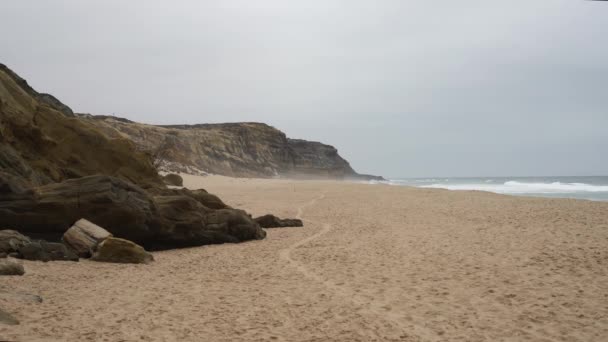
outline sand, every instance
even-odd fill
[[[91,262],[25,262],[26,276],[0,278],[0,306],[22,321],[18,326],[0,325],[0,340],[29,341],[586,341],[608,341],[608,203],[561,199],[520,198],[479,192],[467,192],[320,181],[256,180],[184,176],[187,187],[208,189],[233,206],[244,208],[256,215],[270,212],[284,217],[300,216],[305,222],[305,228],[270,229],[266,240],[238,244],[210,246],[153,253],[157,261],[150,265],[122,265]],[[44,301],[38,304],[30,295],[40,295]]]

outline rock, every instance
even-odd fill
[[[24,268],[22,264],[18,263],[11,259],[6,259],[4,260],[0,260],[0,275],[23,275],[25,272]]]
[[[10,325],[16,325],[20,324],[19,321],[10,314],[0,308],[0,323]]]
[[[183,179],[180,175],[176,174],[168,174],[162,178],[165,184],[173,186],[183,186]]]
[[[188,196],[193,198],[206,207],[212,209],[231,209],[231,207],[227,205],[218,197],[212,194],[207,193],[207,191],[200,189],[202,190],[186,190],[185,193]]]
[[[253,220],[246,224],[236,220],[207,227],[205,218],[213,209],[229,209],[219,198],[203,191],[170,193],[169,196],[186,196],[199,204],[178,207],[190,201],[172,199],[162,200],[162,211],[157,201],[157,189],[166,188],[153,164],[153,156],[130,140],[112,134],[104,128],[97,127],[93,121],[79,115],[71,115],[70,110],[53,97],[36,92],[22,78],[0,63],[0,227],[8,227],[26,234],[33,233],[49,241],[61,237],[77,220],[84,218],[104,228],[115,236],[133,241],[144,246],[151,245],[160,248],[232,241],[242,241],[244,236],[258,237],[264,235],[262,230]],[[173,211],[182,213],[187,220],[170,215]],[[35,255],[32,257],[49,259],[49,256]],[[234,212],[237,217],[245,214]],[[166,133],[179,131],[170,129]]]
[[[182,195],[177,196],[164,196],[154,197],[164,221],[171,224],[170,228],[162,233],[158,240],[176,247],[184,247],[210,244],[233,243],[265,238],[266,234],[255,221],[254,221],[243,210],[229,209],[212,210],[206,207],[194,198]]]
[[[223,209],[214,211],[205,217],[206,229],[206,234],[211,234],[220,241],[227,242],[240,242],[250,240],[258,240],[266,237],[266,233],[245,211],[234,209]]]
[[[152,238],[160,223],[156,207],[151,198],[142,188],[121,179],[113,177],[97,175],[68,180],[60,183],[55,183],[35,188],[30,192],[25,193],[6,201],[0,197],[0,222],[10,225],[23,232],[31,232],[47,234],[63,234],[79,219],[84,218],[106,229],[111,233],[131,240]]]
[[[207,193],[203,190],[193,191],[176,189],[152,190],[147,191],[121,179],[107,176],[89,176],[39,187],[21,194],[15,194],[11,201],[0,197],[0,222],[27,232],[64,234],[77,219],[84,218],[104,228],[114,236],[123,238],[154,249],[160,249],[218,243],[245,241],[251,239],[261,239],[266,235],[262,228],[243,211],[231,209],[223,209],[215,210],[208,207],[223,208],[227,206],[216,197]],[[161,196],[150,196],[155,192]]]
[[[174,196],[181,195],[186,196],[192,198],[201,204],[206,208],[211,209],[233,209],[227,205],[218,197],[212,194],[209,194],[205,189],[191,190],[187,189],[150,189],[152,193],[158,196]]]
[[[254,177],[271,178],[279,176],[308,178],[355,179],[368,179],[369,176],[357,174],[346,160],[339,155],[337,149],[332,146],[316,142],[288,138],[283,132],[266,124],[249,122],[241,123],[206,124],[160,126],[146,125],[114,117],[85,115],[80,117],[110,136],[118,138],[129,137],[141,150],[150,152],[155,158],[161,171],[193,173],[192,171],[238,177]]]
[[[141,186],[161,184],[160,178],[149,155],[139,150],[133,142],[124,138],[110,138],[92,125],[76,117],[68,107],[49,94],[39,93],[30,87],[27,82],[3,64],[0,64],[0,171],[22,178],[33,185],[38,186],[74,178],[98,174],[106,174],[134,182]]]
[[[108,231],[85,219],[80,219],[69,229],[64,234],[62,240],[65,244],[73,249],[77,253],[79,257],[87,258],[91,256],[93,252],[100,243],[107,238],[113,236]]]
[[[255,218],[255,220],[261,227],[266,228],[294,227],[303,227],[303,222],[299,219],[282,219],[270,214],[268,214],[263,216]]]
[[[68,117],[74,117],[75,115],[71,108],[61,102],[56,98],[52,95],[44,93],[39,93],[37,97],[38,101],[62,113]]]
[[[93,255],[92,260],[101,262],[146,264],[151,262],[154,260],[153,256],[142,247],[128,240],[111,237],[100,243],[96,251]]]
[[[0,230],[0,253],[3,253],[5,258],[10,253],[18,252],[19,248],[31,242],[29,238],[16,231],[12,230]]]
[[[20,257],[27,260],[42,261],[79,261],[78,255],[77,255],[63,244],[59,243],[53,243],[45,241],[32,241],[32,242],[20,248],[18,253]]]

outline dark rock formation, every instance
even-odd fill
[[[118,238],[110,237],[100,243],[96,251],[93,255],[92,260],[101,262],[122,263],[146,264],[154,261],[152,254],[148,253],[144,248],[130,241]]]
[[[158,166],[165,171],[202,174],[208,173],[239,177],[257,177],[268,178],[272,177],[350,179],[370,179],[378,177],[356,174],[347,161],[342,158],[334,147],[320,143],[287,138],[285,134],[277,129],[262,123],[238,123],[156,126],[137,123],[128,120],[106,116],[94,116],[86,114],[78,114],[83,119],[112,137],[132,139],[140,150],[149,152],[158,162]]]
[[[8,227],[46,239],[58,239],[78,220],[83,218],[103,227],[115,236],[133,241],[148,248],[168,248],[262,239],[266,234],[247,213],[229,207],[217,197],[202,190],[167,189],[158,175],[153,160],[170,158],[174,164],[182,163],[190,169],[200,167],[211,172],[240,176],[255,175],[268,177],[302,169],[326,168],[319,174],[339,178],[354,172],[333,148],[323,148],[325,156],[311,162],[312,150],[299,157],[295,156],[297,147],[292,147],[284,134],[271,127],[261,124],[204,125],[191,127],[158,127],[136,124],[123,120],[87,118],[73,115],[70,109],[54,97],[36,92],[21,78],[4,66],[0,64],[0,227]],[[37,260],[78,259],[65,245],[35,241],[19,245],[18,252],[23,257]]]
[[[39,261],[78,261],[79,259],[77,255],[63,244],[59,243],[55,243],[39,240],[41,241],[34,241],[20,248],[18,252],[20,258],[28,260]]]
[[[105,227],[119,226],[128,232],[129,238],[147,234],[154,219],[154,213],[155,207],[148,194],[141,188],[121,179],[107,176],[89,176],[33,188],[25,192],[9,194],[0,198],[0,222],[13,227],[21,232],[54,233],[61,235],[71,227],[74,222],[83,218]]]
[[[163,179],[164,183],[168,185],[175,186],[183,186],[183,179],[180,175],[176,174],[168,174],[163,177]]]
[[[101,227],[100,227],[85,219],[80,219],[69,229],[63,234],[62,241],[69,247],[76,252],[79,257],[86,258],[90,257],[100,243],[113,235]]]
[[[18,252],[19,248],[23,247],[31,242],[28,237],[23,235],[16,231],[12,230],[0,230],[0,253],[4,254],[4,258],[9,254],[13,253]]]
[[[11,70],[5,65],[0,63],[0,72],[5,74],[13,80],[17,84],[20,89],[28,95],[42,104],[47,106],[62,113],[66,116],[74,117],[73,111],[66,105],[62,103],[56,98],[49,94],[43,93],[39,93],[32,88],[25,80]]]
[[[181,195],[175,196],[160,196],[155,198],[161,218],[167,224],[166,229],[160,232],[155,244],[162,243],[178,247],[182,247],[209,244],[242,242],[242,241],[263,239],[266,235],[265,231],[243,211],[234,209],[220,209],[214,210],[207,207],[192,197]],[[157,248],[153,241],[147,245]]]
[[[272,228],[293,227],[303,227],[303,222],[299,219],[282,219],[270,214],[265,215],[254,219],[261,227],[266,228]]]
[[[79,219],[84,218],[105,228],[112,234],[154,248],[166,248],[230,242],[236,242],[265,238],[265,232],[245,212],[227,208],[219,199],[203,191],[175,190],[155,190],[164,195],[154,196],[139,187],[121,179],[107,176],[90,176],[47,185],[19,193],[13,193],[8,196],[0,197],[0,222],[11,226],[20,231],[60,235],[66,231]]]
[[[187,189],[152,189],[148,191],[156,196],[181,196],[179,195],[190,197],[201,204],[205,207],[209,209],[233,209],[227,205],[218,197],[214,195],[209,193],[205,189],[191,190]]]
[[[0,260],[0,275],[23,275],[25,272],[23,265],[20,264],[10,259],[6,259],[4,260]]]
[[[207,193],[205,190],[197,190],[189,191],[191,190],[186,190],[181,193],[193,198],[197,201],[202,204],[206,207],[212,209],[231,209],[231,207],[227,205],[218,197],[212,194]]]
[[[266,232],[261,229],[255,229],[258,225],[245,211],[234,209],[220,209],[212,212],[206,217],[205,221],[208,232],[206,236],[202,236],[203,239],[216,239],[223,240],[227,242],[238,242],[256,239],[262,239],[266,237]]]
[[[105,174],[133,182],[146,188],[160,183],[160,179],[149,155],[137,151],[133,142],[127,139],[110,139],[94,127],[75,117],[57,100],[47,95],[37,93],[22,79],[3,65],[0,65],[0,192],[4,189],[1,181],[14,177],[21,179],[21,184],[11,181],[14,186],[23,186],[28,183],[35,186],[96,174]]]

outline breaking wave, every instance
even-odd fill
[[[419,186],[423,188],[439,188],[453,190],[473,190],[486,191],[504,194],[562,194],[589,193],[608,192],[608,185],[595,185],[583,183],[565,183],[561,182],[543,183],[530,183],[515,181],[508,181],[501,184],[479,183],[461,184],[448,183],[444,184],[438,183]]]

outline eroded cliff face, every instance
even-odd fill
[[[149,154],[139,150],[137,145],[127,137],[109,136],[88,121],[75,116],[70,109],[51,95],[37,93],[22,78],[0,63],[0,228],[16,230],[26,234],[34,233],[48,239],[57,239],[75,222],[83,218],[101,226],[117,237],[129,239],[150,248],[170,248],[263,239],[266,233],[246,212],[229,207],[218,198],[204,190],[169,189],[165,187]]]
[[[158,183],[155,167],[161,170],[194,174],[207,173],[238,177],[271,177],[345,179],[373,179],[377,177],[357,174],[334,147],[321,143],[287,138],[283,132],[263,123],[239,123],[157,126],[137,123],[124,119],[107,116],[75,115],[70,108],[51,95],[37,92],[23,79],[0,63],[0,171],[27,179],[33,185],[41,185],[96,174],[103,174],[117,177],[145,186]]]
[[[161,183],[148,155],[137,151],[133,142],[128,139],[108,139],[103,133],[73,115],[71,109],[52,96],[36,92],[20,77],[5,66],[0,63],[0,175],[16,177],[33,186],[37,186],[96,174],[103,174],[123,179],[145,187]]]
[[[284,173],[291,177],[311,177],[334,178],[342,179],[346,178],[359,176],[351,167],[349,163],[339,155],[337,149],[332,146],[320,143],[297,139],[287,139],[288,148],[293,154],[293,167]]]
[[[344,179],[348,178],[371,179],[376,177],[356,174],[347,161],[342,158],[334,147],[320,143],[287,138],[283,132],[263,123],[236,123],[214,124],[157,126],[136,123],[125,119],[106,116],[79,115],[83,120],[112,137],[130,139],[135,142],[138,148],[151,154],[157,161],[158,166],[165,171],[192,173],[207,173],[238,177],[271,177]]]

